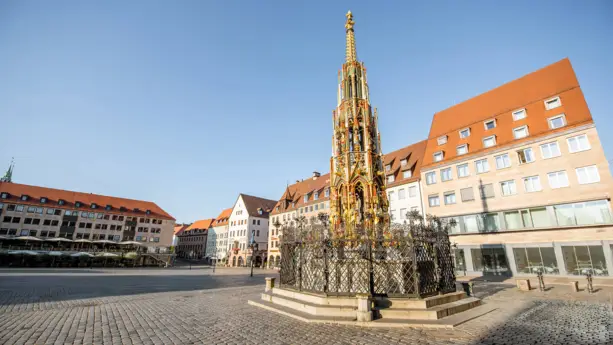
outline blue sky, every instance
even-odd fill
[[[613,127],[610,103],[613,75],[613,1],[434,1],[430,2],[316,1],[303,2],[273,1],[21,1],[0,1],[0,167],[4,170],[13,155],[16,161],[14,182],[154,201],[183,223],[215,216],[224,208],[232,206],[239,192],[276,199],[283,193],[286,183],[310,176],[312,171],[328,172],[329,166],[332,111],[336,103],[337,72],[344,60],[344,15],[350,8],[355,15],[358,58],[367,64],[372,104],[378,108],[383,150],[388,152],[426,138],[433,113],[569,56],[600,132],[608,160],[613,159],[613,137],[604,133]]]

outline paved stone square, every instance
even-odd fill
[[[348,326],[308,324],[248,305],[247,299],[256,299],[263,290],[263,278],[275,273],[258,271],[252,279],[244,269],[218,269],[214,275],[210,269],[188,269],[146,270],[44,270],[32,271],[0,270],[0,344],[307,344],[613,344],[613,315],[609,301],[611,291],[602,290],[592,296],[585,293],[572,294],[564,287],[555,286],[548,292],[520,292],[508,285],[481,283],[476,286],[476,294],[499,309],[450,330],[428,330],[405,328],[385,329]]]

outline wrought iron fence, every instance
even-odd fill
[[[362,231],[357,235],[340,237],[333,235],[324,221],[313,225],[307,225],[299,221],[282,227],[283,231],[281,242],[280,287],[331,295],[353,295],[363,293],[377,296],[400,297],[424,297],[455,291],[455,275],[448,233],[448,225],[435,218],[430,218],[426,221],[418,221],[412,220],[407,224],[391,226],[387,229],[377,229],[377,231]]]

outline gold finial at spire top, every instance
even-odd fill
[[[347,18],[345,26],[346,30],[346,62],[352,62],[357,61],[357,55],[355,43],[355,39],[353,27],[355,23],[353,20],[353,16],[351,12],[352,11],[348,11],[346,15]]]

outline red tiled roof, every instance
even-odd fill
[[[592,118],[569,60],[566,58],[508,83],[435,114],[433,118],[424,159],[424,166],[435,164],[432,155],[441,150],[444,154],[443,164],[457,158],[456,147],[467,143],[469,154],[494,150],[504,144],[519,142],[552,132],[548,125],[548,118],[560,114],[565,114],[567,125],[557,130],[565,130],[569,127],[591,122]],[[527,138],[516,140],[513,135],[513,129],[527,124],[529,134]],[[549,110],[545,109],[544,101],[559,95],[562,106]],[[496,145],[484,149],[482,139],[493,135],[496,137]],[[525,108],[527,117],[513,122],[512,112]],[[496,128],[486,130],[483,121],[496,119]],[[459,130],[470,127],[470,136],[464,139],[459,139]],[[447,144],[438,145],[437,138],[447,135]],[[463,154],[462,159],[467,157]]]
[[[190,225],[185,231],[186,232],[187,232],[198,229],[201,230],[205,230],[209,228],[213,223],[215,219],[213,218],[209,219],[199,220]]]
[[[423,162],[424,152],[425,154],[427,139],[400,149],[386,154],[384,156],[384,170],[387,165],[391,164],[391,168],[389,171],[385,171],[386,177],[389,175],[394,174],[395,178],[394,182],[390,183],[386,183],[387,188],[419,180],[420,178],[420,169]],[[409,169],[412,173],[411,177],[405,178],[403,176],[403,172]],[[403,167],[401,164],[404,159],[406,163]]]
[[[36,186],[21,184],[4,182],[0,182],[0,192],[7,192],[11,197],[3,202],[13,202],[22,204],[37,205],[44,205],[50,207],[65,209],[73,209],[106,212],[132,216],[155,218],[160,218],[170,220],[176,220],[170,215],[153,202],[144,201],[77,192]],[[26,195],[30,198],[25,202],[20,199],[22,195]],[[39,200],[44,197],[47,198],[47,202],[43,204]],[[81,202],[81,207],[77,208],[75,202]],[[105,206],[111,205],[111,210],[106,211]],[[63,200],[65,205],[59,205],[59,200]],[[94,203],[98,207],[94,209],[90,208]],[[151,211],[149,215],[145,214],[147,210]],[[122,206],[126,210],[121,210]]]
[[[267,199],[249,195],[244,194],[240,193],[245,204],[245,207],[250,216],[259,217],[268,217],[268,216],[276,202],[275,200]],[[262,209],[262,214],[259,214],[259,209]]]
[[[214,227],[228,225],[230,216],[232,211],[232,207],[227,209],[223,210],[216,218],[213,224]]]
[[[184,230],[188,228],[188,225],[184,224],[179,224],[174,227],[174,232],[173,230],[174,235],[180,235]]]
[[[286,190],[279,201],[277,201],[271,214],[276,214],[299,208],[311,204],[329,200],[329,197],[325,197],[325,189],[330,185],[330,173],[323,174],[315,179],[312,177],[299,181],[287,187]],[[318,191],[318,200],[314,200],[314,192]],[[304,195],[308,194],[308,199],[305,203],[304,196]]]

